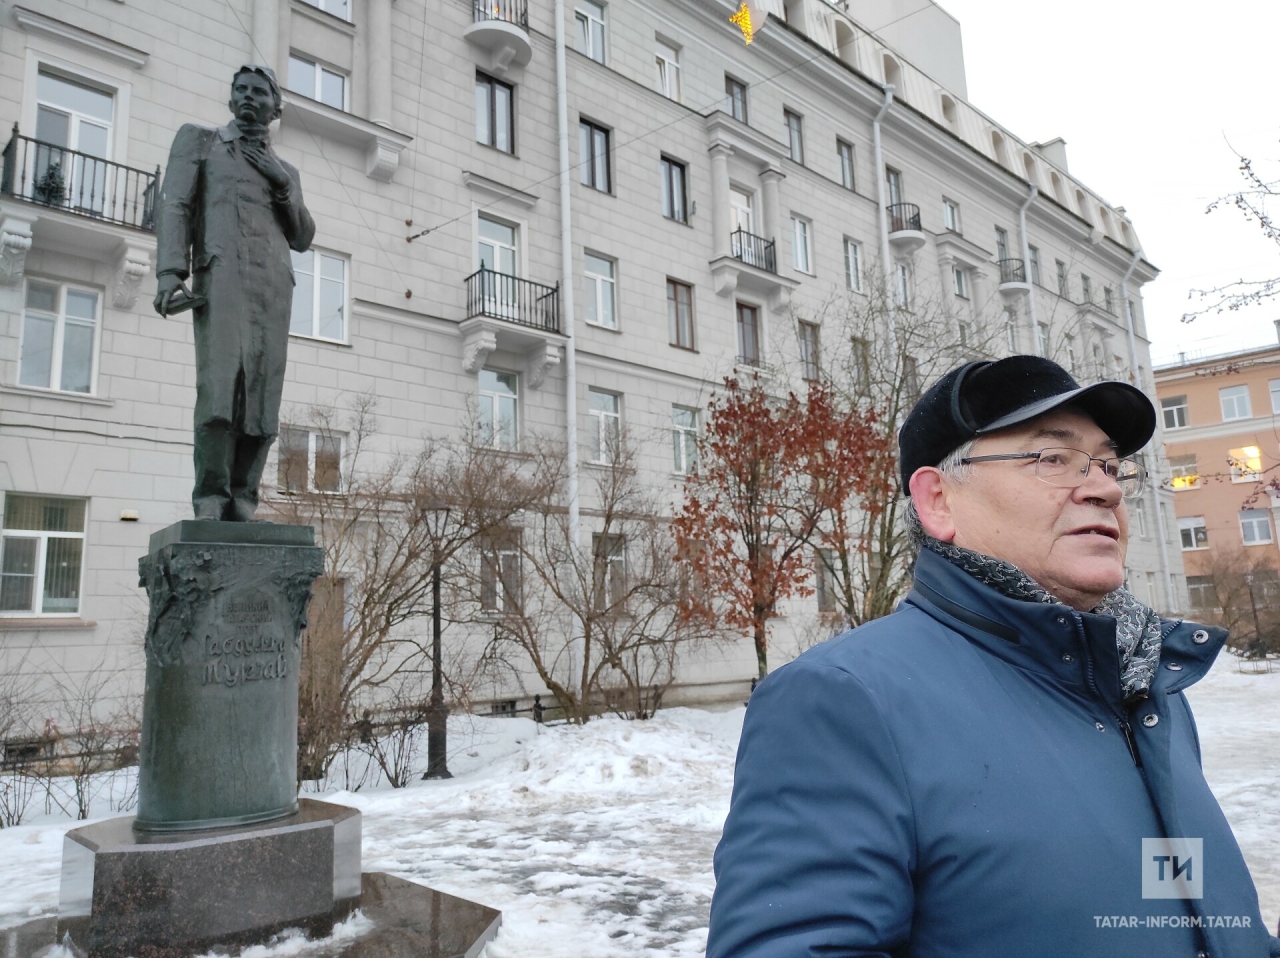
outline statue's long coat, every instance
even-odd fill
[[[267,437],[276,435],[284,376],[294,281],[290,250],[307,251],[316,228],[304,204],[298,170],[281,160],[292,182],[288,190],[274,196],[267,179],[243,157],[240,128],[234,120],[222,129],[209,129],[190,124],[182,126],[173,141],[157,214],[157,274],[175,273],[184,279],[193,276],[192,293],[207,300],[194,314],[197,377],[196,428],[218,419],[236,423],[245,434]],[[243,373],[243,393],[238,396],[237,383]]]

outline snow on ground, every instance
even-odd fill
[[[333,792],[323,797],[358,807],[364,812],[364,868],[396,874],[503,910],[503,930],[487,950],[488,958],[565,958],[569,956],[678,958],[703,954],[712,884],[711,858],[728,805],[734,754],[744,712],[741,707],[725,712],[671,708],[647,723],[605,718],[583,727],[538,727],[529,720],[458,716],[450,719],[452,781],[414,783],[410,788]],[[1280,913],[1280,674],[1239,674],[1234,657],[1224,655],[1212,673],[1189,693],[1201,732],[1206,774],[1238,836],[1256,880],[1267,925],[1274,929]],[[0,832],[0,927],[56,908],[62,835],[72,822],[41,821]]]

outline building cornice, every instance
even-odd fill
[[[14,19],[23,30],[75,46],[82,51],[103,56],[136,70],[144,67],[148,61],[149,52],[119,42],[41,13],[16,5],[13,9]]]

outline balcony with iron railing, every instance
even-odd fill
[[[777,272],[776,259],[776,243],[740,228],[730,235],[732,255],[742,262],[774,274]]]
[[[551,287],[482,267],[466,279],[466,319],[483,316],[543,331],[560,333],[559,300],[559,285]]]
[[[1002,258],[998,260],[999,280],[999,292],[1007,298],[1020,298],[1030,293],[1031,287],[1027,279],[1024,261],[1020,258]]]
[[[527,0],[473,0],[473,23],[463,31],[463,37],[489,55],[485,65],[490,71],[501,75],[511,68],[526,65],[532,57],[532,46],[528,30],[528,15]]]
[[[463,369],[471,374],[483,367],[487,356],[496,349],[524,357],[527,369],[525,382],[532,388],[540,388],[549,371],[561,363],[565,338],[561,333],[560,286],[547,286],[483,266],[466,279],[466,315],[459,328],[463,336]]]
[[[896,203],[886,206],[888,221],[888,238],[891,245],[900,253],[911,253],[923,246],[927,241],[921,225],[920,208],[916,203]]]
[[[3,152],[3,165],[0,171],[0,195],[19,199],[48,208],[110,224],[154,232],[154,215],[160,180],[160,167],[153,172],[133,168],[82,152],[22,135],[15,123],[12,135]]]

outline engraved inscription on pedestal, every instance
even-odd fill
[[[249,536],[241,524],[183,522],[175,533],[162,536],[138,567],[152,604],[146,642],[147,666],[140,759],[138,829],[167,830],[250,823],[292,813],[296,807],[296,729],[300,639],[312,581],[322,570],[321,550],[309,544],[310,530],[257,524]],[[219,526],[237,526],[231,542],[212,541]],[[306,533],[307,545],[298,545],[299,533]]]

